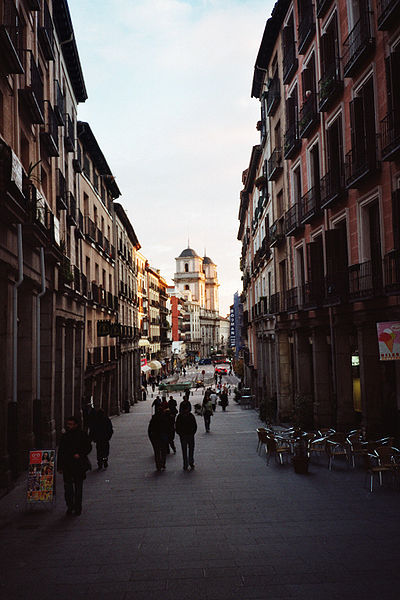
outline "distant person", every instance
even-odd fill
[[[197,430],[197,423],[195,417],[190,411],[189,407],[186,404],[176,419],[176,431],[180,438],[182,451],[183,463],[183,470],[188,470],[189,465],[192,470],[195,468],[194,459],[194,452],[195,442],[194,437]]]
[[[211,397],[212,396],[208,397],[205,396],[203,402],[202,408],[202,412],[204,420],[205,428],[206,432],[210,432],[211,417],[213,413],[213,406],[212,402]]]
[[[107,468],[110,448],[110,440],[113,434],[113,427],[110,419],[102,408],[99,408],[96,414],[89,432],[89,437],[96,445],[98,469]]]
[[[67,515],[72,515],[74,512],[77,517],[81,514],[82,510],[83,481],[86,477],[86,471],[90,469],[90,464],[88,456],[92,448],[89,436],[81,429],[79,421],[76,417],[72,416],[66,420],[66,431],[61,437],[57,459],[57,466],[58,472],[63,474],[65,495],[65,499],[67,506]]]
[[[157,471],[163,471],[166,467],[166,458],[168,447],[170,424],[167,416],[159,406],[156,410],[149,423],[148,430],[148,436],[154,449],[154,457]]]
[[[146,401],[147,395],[147,391],[145,387],[143,385],[141,390],[142,394],[142,401]]]
[[[152,408],[154,408],[154,414],[157,410],[157,409],[161,407],[161,403],[162,401],[160,397],[158,396],[157,395],[152,404]]]
[[[169,399],[168,403],[168,407],[172,415],[173,413],[175,417],[176,416],[178,412],[177,407],[177,403],[173,396],[170,396]]]
[[[218,400],[218,396],[215,391],[212,391],[209,397],[210,400],[212,404],[213,410],[214,413],[216,410]]]
[[[228,393],[226,388],[224,387],[220,394],[220,403],[223,411],[226,411],[226,408],[228,404]]]
[[[191,409],[192,411],[192,406],[189,400],[185,397],[183,401],[180,403],[179,408],[179,413],[183,412],[186,408],[188,408],[190,413]]]

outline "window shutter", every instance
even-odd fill
[[[363,103],[362,98],[356,97],[349,103],[350,109],[351,140],[353,156],[353,163],[358,165],[362,161],[365,153],[364,136],[364,122]]]
[[[400,250],[400,188],[392,193],[392,208],[393,230],[393,241],[394,249]]]
[[[363,87],[363,91],[362,95],[363,101],[363,112],[364,124],[363,124],[365,136],[365,145],[366,155],[370,166],[373,166],[376,160],[376,139],[375,116],[374,95],[373,80],[371,77],[368,82]]]

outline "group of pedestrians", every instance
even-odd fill
[[[197,422],[192,412],[192,406],[189,400],[189,395],[186,391],[183,401],[179,404],[179,415],[176,401],[171,395],[168,401],[164,398],[156,397],[152,404],[154,411],[148,427],[148,435],[154,450],[154,457],[157,471],[163,471],[166,467],[166,458],[171,449],[176,454],[176,449],[174,441],[175,431],[179,436],[181,445],[183,460],[183,468],[186,472],[190,467],[191,471],[195,468],[194,459],[194,437],[197,430]]]

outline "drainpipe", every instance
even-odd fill
[[[23,281],[23,255],[22,232],[22,225],[17,223],[17,228],[18,260],[18,280],[15,282],[13,290],[13,368],[12,391],[12,401],[15,406],[17,403],[17,369],[18,347],[18,289]]]
[[[46,293],[45,271],[44,252],[44,248],[40,246],[40,260],[41,282],[41,292],[37,295],[36,326],[36,336],[37,340],[36,345],[36,399],[40,402],[41,394],[41,386],[40,388],[41,376],[40,362],[41,356],[41,338],[40,334],[41,326],[41,316],[40,312],[41,308],[41,297]]]

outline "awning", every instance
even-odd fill
[[[146,373],[152,370],[151,369],[148,365],[143,365],[141,368],[141,372]]]
[[[154,360],[150,362],[149,365],[152,370],[157,370],[161,369],[162,366],[160,362],[156,360]]]
[[[140,347],[145,347],[150,346],[150,342],[147,339],[143,338],[139,340],[138,345]]]

